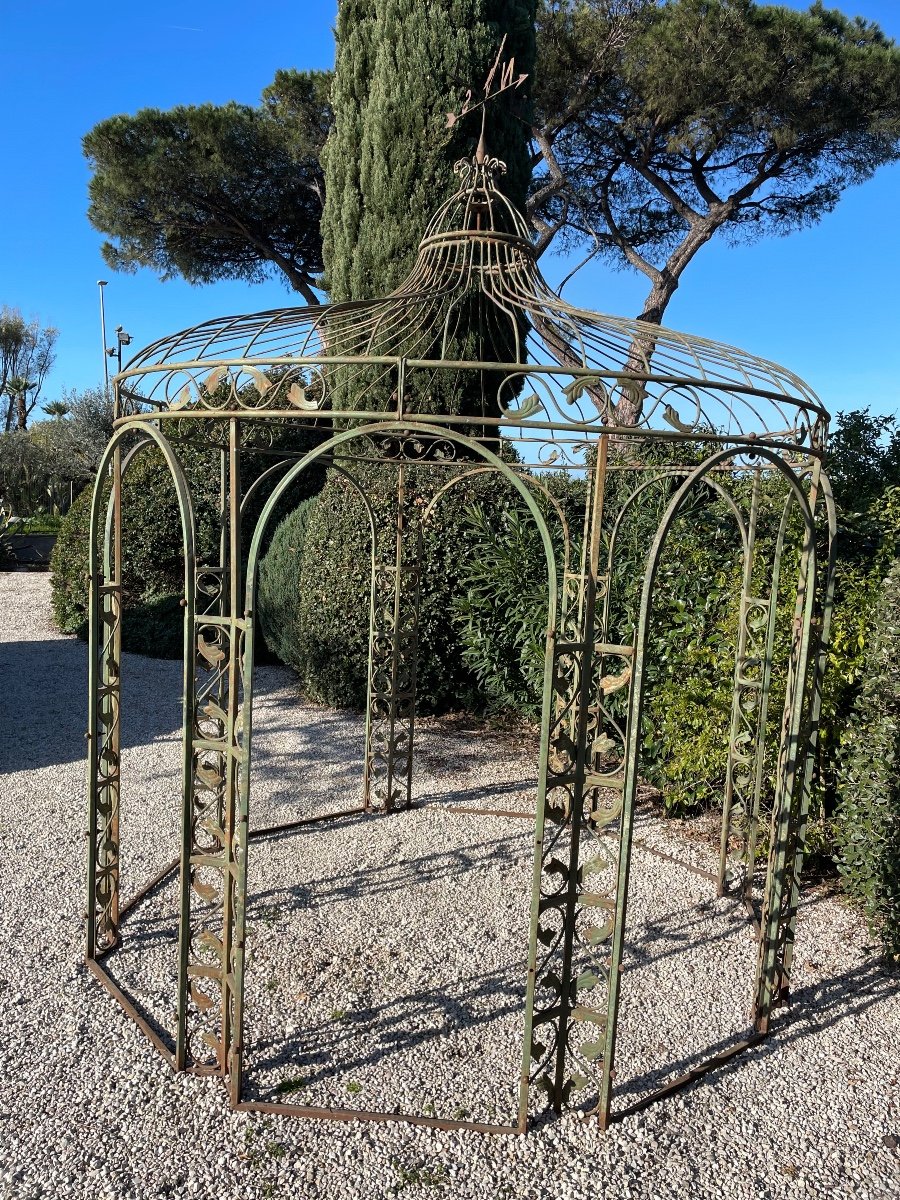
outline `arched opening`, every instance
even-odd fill
[[[90,577],[88,779],[89,800],[88,963],[107,988],[125,1004],[164,1055],[176,1066],[183,1059],[184,1029],[179,923],[187,919],[188,892],[181,865],[191,781],[189,754],[190,686],[194,671],[193,633],[197,531],[187,478],[168,440],[154,427],[124,425],[116,432],[101,462],[92,500],[89,539]],[[129,656],[122,653],[125,576],[121,484],[130,466],[149,449],[158,449],[172,484],[181,526],[184,602],[182,664],[150,659],[153,677],[142,696],[122,688]],[[159,808],[148,826],[146,803],[148,739],[155,765],[150,784],[165,794],[165,828],[159,828]],[[139,786],[129,782],[129,768],[139,766]],[[180,710],[171,711],[173,698],[177,704],[179,672],[182,685]],[[123,447],[137,435],[140,440],[123,453]]]
[[[799,735],[809,701],[808,649],[816,568],[813,522],[801,479],[773,453],[721,449],[693,469],[675,472],[684,480],[665,505],[643,573],[635,646],[638,671],[627,720],[631,749],[618,870],[628,880],[627,920],[617,964],[625,973],[617,1035],[616,1117],[632,1112],[709,1070],[759,1039],[773,998],[764,985],[783,911],[775,880],[782,878],[790,813],[796,805]],[[702,489],[726,521],[735,520],[730,571],[727,554],[713,572],[722,589],[729,636],[720,621],[699,640],[696,622],[684,621],[695,648],[714,666],[717,635],[723,648],[713,691],[695,703],[697,742],[679,747],[696,767],[696,787],[700,792],[705,762],[715,767],[709,821],[693,820],[697,853],[683,838],[675,855],[685,871],[666,874],[667,886],[661,887],[658,859],[672,859],[672,847],[654,835],[653,824],[637,805],[639,784],[649,775],[647,757],[662,740],[653,729],[654,711],[692,698],[691,658],[678,657],[678,574],[702,575],[696,553],[709,551],[710,530],[698,542],[691,502]],[[798,518],[792,557],[786,553],[785,534],[792,509]],[[762,844],[768,854],[768,873],[760,870],[756,852]],[[720,870],[710,871],[710,849],[720,847]],[[666,995],[666,1005],[648,1005],[648,997]],[[659,664],[675,663],[667,681]],[[679,526],[688,531],[688,544],[679,544]],[[785,603],[790,605],[790,621],[782,619]],[[707,746],[711,726],[716,746]],[[712,575],[706,595],[714,596]]]
[[[249,827],[246,854],[239,853],[248,886],[246,937],[236,928],[245,980],[234,1019],[241,1050],[240,1104],[326,1116],[337,1110],[389,1115],[399,1110],[427,1122],[518,1129],[529,951],[529,902],[534,872],[537,775],[517,789],[509,787],[508,770],[521,771],[520,756],[507,744],[504,762],[468,752],[455,780],[448,780],[447,738],[427,724],[416,734],[419,763],[410,779],[412,808],[389,819],[372,811],[334,811],[339,821],[299,817],[268,835],[259,831],[257,789],[244,766],[240,822]],[[428,485],[431,498],[405,496],[411,510],[422,514],[402,532],[418,557],[428,526],[456,487],[497,477],[536,526],[544,551],[546,604],[555,605],[555,557],[546,519],[534,496],[541,483],[528,484],[478,443],[452,432],[440,441],[464,448],[469,458],[443,467]],[[284,474],[282,488],[315,460],[362,436],[434,438],[434,432],[408,424],[386,423],[338,434]],[[277,496],[277,487],[254,532],[247,572],[247,612],[255,611],[260,546]],[[302,769],[327,796],[329,748],[306,741]],[[471,1095],[451,1077],[461,1058],[483,1063]],[[253,647],[244,647],[244,737],[248,737]],[[386,532],[375,528],[375,561],[385,547],[394,554],[396,526],[388,520]],[[504,871],[513,875],[502,914],[494,904]],[[406,471],[405,489],[411,489],[409,461],[401,457],[388,462],[392,472]],[[370,706],[391,698],[380,696],[374,666]],[[552,610],[541,623],[543,639],[553,626]],[[374,617],[371,633],[376,658],[379,629]],[[254,744],[264,730],[254,714]],[[352,455],[338,460],[352,476]],[[500,795],[493,814],[485,798]],[[504,921],[516,933],[508,946]],[[435,823],[440,828],[439,849],[434,846]],[[373,608],[382,600],[375,585]],[[262,885],[263,905],[254,893]]]

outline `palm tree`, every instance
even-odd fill
[[[6,387],[6,393],[13,402],[16,415],[16,427],[20,430],[27,430],[27,421],[30,410],[27,403],[28,392],[35,389],[38,385],[37,381],[33,381],[21,376],[15,376],[8,381]]]

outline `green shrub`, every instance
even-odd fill
[[[81,491],[72,504],[59,530],[51,558],[51,600],[54,619],[57,628],[65,633],[85,634],[87,610],[87,582],[85,577],[88,569],[87,552],[92,487],[88,486]]]
[[[11,517],[8,509],[0,502],[0,569],[4,569],[15,564],[15,557],[10,539],[14,531],[11,525]]]
[[[478,539],[478,552],[467,561],[464,572],[465,592],[453,598],[453,614],[459,626],[465,664],[470,668],[491,708],[516,711],[532,717],[539,710],[542,690],[547,619],[547,573],[539,532],[530,515],[511,508],[489,512],[480,504],[474,504],[466,513],[467,522]]]
[[[67,508],[73,488],[82,486],[87,473],[69,452],[68,446],[61,434],[62,423],[55,421],[38,422],[31,430],[16,430],[0,434],[0,499],[14,516],[61,512]]]
[[[183,556],[180,517],[171,477],[160,451],[154,447],[143,450],[130,465],[123,483],[122,511],[123,543],[123,648],[162,657],[178,657],[182,649]],[[61,525],[51,561],[53,613],[61,631],[85,635],[87,614],[88,531],[92,490],[89,486],[76,499]],[[182,442],[176,444],[176,453],[190,485],[196,523],[198,560],[217,562],[219,538],[220,453],[217,448]],[[265,452],[274,438],[275,448],[303,450],[319,437],[316,433],[281,422],[268,431],[248,426],[241,463],[243,493],[274,460]],[[243,531],[245,553],[256,517],[275,484],[274,480],[257,488],[248,506]],[[322,484],[322,471],[314,468],[304,474],[282,503],[282,511]]]
[[[299,601],[294,645],[282,654],[298,671],[304,691],[324,703],[363,708],[366,694],[369,644],[370,534],[364,507],[350,484],[338,472],[332,472],[307,522],[298,589]],[[456,607],[469,588],[468,565],[481,547],[469,514],[476,501],[488,512],[500,515],[516,501],[513,489],[495,473],[472,475],[450,488],[439,502],[424,534],[421,567],[417,692],[419,712],[466,708],[480,711],[490,704],[471,653],[467,655],[464,634],[466,619]],[[396,472],[379,464],[354,463],[352,470],[368,494],[379,527],[392,559]],[[406,506],[410,513],[420,511],[436,488],[435,467],[405,467]]]
[[[317,497],[309,497],[283,519],[274,532],[269,548],[260,563],[257,600],[257,613],[268,647],[283,662],[299,670],[301,664],[295,659],[299,632],[298,628],[301,564],[307,525]]]
[[[452,617],[460,637],[464,662],[478,682],[482,702],[488,710],[537,717],[541,705],[547,620],[547,572],[544,550],[538,528],[527,509],[511,499],[502,506],[487,507],[479,501],[464,511],[464,524],[474,537],[474,549],[460,565],[461,591],[452,596]],[[571,530],[579,535],[586,488],[582,480],[570,480],[561,474],[545,475],[541,480],[562,508]],[[540,492],[534,493],[546,520],[556,554],[561,589],[564,545],[563,530],[553,504]]]
[[[680,812],[721,803],[726,775],[741,578],[741,542],[727,505],[710,489],[698,487],[673,525],[659,564],[645,664],[646,687],[640,770],[658,788],[668,809]],[[532,718],[540,705],[545,605],[543,552],[533,524],[511,509],[497,519],[474,506],[467,516],[478,547],[460,567],[465,590],[454,602],[467,664],[477,678],[487,703]],[[680,480],[668,476],[643,491],[620,523],[612,572],[607,641],[630,645],[633,640],[647,558],[659,522]],[[777,733],[793,610],[793,593],[784,586],[779,601],[770,735]],[[607,554],[610,528],[626,500],[645,477],[637,472],[619,469],[608,476],[601,555]],[[564,501],[573,539],[572,556],[577,562],[585,491],[583,480],[543,477]],[[770,549],[781,517],[784,490],[774,481],[762,503],[758,539],[761,550]],[[625,688],[607,699],[609,715],[623,723],[628,694]],[[679,459],[689,462],[702,454],[704,447],[680,447]],[[772,736],[767,775],[770,794],[776,765]],[[653,461],[666,465],[665,448],[650,448]],[[795,564],[796,548],[789,544],[786,562]],[[738,491],[746,485],[732,480]]]
[[[57,535],[63,521],[60,515],[44,514],[17,519],[14,528],[15,533],[23,535]]]
[[[879,597],[877,615],[865,658],[864,681],[845,735],[838,781],[841,801],[835,820],[836,860],[847,894],[861,906],[873,933],[879,937],[887,954],[900,959],[900,559],[886,576]]]

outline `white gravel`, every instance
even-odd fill
[[[218,1081],[173,1074],[83,966],[85,647],[50,627],[46,575],[0,574],[0,760],[4,787],[0,850],[0,1197],[117,1200],[427,1196],[511,1198],[678,1197],[895,1197],[900,1195],[900,1004],[896,977],[880,965],[858,920],[839,901],[810,893],[800,912],[793,1002],[777,1016],[770,1039],[678,1094],[601,1132],[575,1115],[539,1119],[525,1138],[231,1113]],[[431,722],[421,734],[415,798],[435,806],[385,818],[348,818],[253,843],[247,1005],[248,1096],[418,1111],[493,1121],[512,1119],[519,1062],[530,862],[528,822],[448,813],[451,803],[524,810],[532,799],[531,757],[512,741]],[[622,1105],[745,1034],[754,948],[742,911],[730,900],[716,901],[704,879],[638,848],[634,856],[617,1085]],[[362,721],[302,703],[284,669],[262,668],[255,716],[254,825],[358,803]],[[178,665],[126,656],[124,706],[123,892],[126,897],[177,849]],[[115,972],[163,1025],[171,1025],[175,922],[172,887],[160,889],[128,918]],[[687,861],[713,866],[712,852],[645,815],[640,836]]]

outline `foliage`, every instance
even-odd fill
[[[509,162],[508,194],[523,207],[530,170],[539,167],[526,204],[539,254],[555,243],[570,250],[576,244],[647,275],[651,285],[642,316],[658,323],[690,260],[718,232],[735,241],[791,232],[831,212],[845,188],[867,179],[900,149],[900,52],[874,23],[814,4],[808,12],[745,0],[483,0],[427,4],[422,0],[341,0],[337,21],[337,59],[332,100],[341,117],[331,129],[329,73],[280,71],[257,109],[235,104],[143,111],[102,121],[84,140],[92,168],[90,220],[112,239],[103,252],[116,270],[143,266],[198,282],[227,277],[254,280],[278,272],[310,301],[325,242],[326,283],[335,301],[377,294],[403,278],[428,214],[450,185],[448,166],[475,143],[472,118],[448,130],[444,118],[467,86],[477,87],[504,31],[518,67],[534,77],[535,106],[494,107],[489,148]],[[533,154],[517,131],[518,121],[529,122]]]
[[[50,326],[42,327],[37,317],[27,322],[18,309],[3,306],[0,310],[0,399],[6,399],[2,428],[7,433],[14,428],[23,431],[27,428],[28,418],[38,402],[46,376],[53,366],[58,330]]]
[[[111,396],[100,386],[81,389],[63,389],[60,402],[67,409],[67,418],[58,425],[54,423],[53,436],[58,438],[80,470],[90,473],[96,470],[108,442],[113,433],[114,405]]]
[[[356,300],[389,293],[408,275],[427,222],[439,205],[459,187],[453,164],[474,151],[480,110],[448,127],[447,110],[458,108],[466,86],[477,87],[489,69],[505,33],[506,49],[527,72],[534,56],[534,0],[454,0],[452,4],[426,5],[420,0],[392,0],[376,7],[354,2],[341,4],[337,29],[338,49],[334,88],[335,124],[325,148],[326,202],[323,217],[325,283],[333,301]],[[442,342],[441,332],[415,346],[417,357],[507,361],[513,357],[512,330],[499,324],[487,331],[483,325],[481,292],[474,286],[469,297],[455,297],[451,337]],[[404,404],[408,412],[481,415],[496,383],[471,370],[457,373],[410,373]],[[510,168],[502,183],[518,206],[524,206],[529,172],[526,126],[520,118],[529,114],[529,99],[523,88],[491,105],[487,133],[491,152],[506,160]],[[362,393],[368,410],[380,410],[394,406],[394,384],[379,367],[365,372],[356,367],[350,373],[332,368],[329,379],[334,407],[359,408]],[[375,339],[371,353],[394,353],[395,346],[380,349]]]
[[[719,230],[733,242],[788,232],[815,223],[834,208],[845,188],[864,181],[900,154],[900,52],[875,24],[814,3],[808,12],[742,0],[549,0],[540,9],[536,136],[545,164],[534,185],[533,211],[543,218],[544,240],[562,230],[566,244],[580,242],[615,263],[641,270],[651,282],[642,317],[659,322],[687,264]]]
[[[478,556],[469,561],[465,576],[465,593],[453,599],[454,613],[461,626],[464,660],[478,680],[491,708],[512,709],[533,717],[539,710],[543,679],[547,612],[547,571],[541,571],[544,556],[538,531],[530,515],[508,507],[488,513],[477,503],[465,513],[479,544]],[[502,622],[497,621],[498,609],[502,614]]]
[[[372,552],[368,517],[355,489],[338,473],[332,471],[314,506],[307,513],[301,558],[288,550],[299,542],[286,528],[284,539],[275,540],[261,568],[261,581],[269,576],[269,593],[296,597],[296,618],[288,618],[287,633],[276,648],[281,658],[297,670],[303,688],[310,696],[325,703],[361,708],[365,705],[369,647],[369,606]],[[438,502],[424,532],[420,568],[417,692],[420,712],[465,708],[480,710],[492,702],[469,663],[476,660],[466,654],[466,617],[455,615],[455,601],[464,594],[466,565],[475,553],[479,537],[470,520],[473,504],[498,517],[511,502],[509,486],[495,475],[482,473],[461,478]],[[375,464],[353,464],[352,472],[367,495],[379,530],[393,530],[396,519],[396,469]],[[405,510],[409,519],[420,516],[426,497],[432,495],[434,480],[428,467],[406,467]],[[382,551],[393,562],[393,541],[389,538]]]
[[[839,780],[842,801],[836,817],[837,862],[847,894],[860,904],[873,932],[880,938],[887,953],[900,960],[900,560],[896,560],[885,579],[879,595],[876,620],[865,658],[865,679],[846,731]]]
[[[651,613],[651,635],[645,669],[647,684],[641,752],[641,772],[660,788],[667,808],[681,812],[720,802],[725,778],[741,576],[738,531],[723,501],[711,489],[699,489],[673,525],[660,561]],[[892,421],[863,412],[838,415],[826,465],[836,479],[840,519],[835,606],[825,682],[811,828],[819,850],[828,850],[829,819],[840,799],[836,767],[864,673],[864,661],[883,577],[900,550],[900,488],[897,484],[897,434]],[[525,715],[532,715],[539,700],[540,675],[536,666],[542,615],[538,602],[542,564],[539,543],[521,522],[505,516],[494,524],[473,510],[468,515],[478,546],[461,567],[464,602],[454,601],[454,611],[473,615],[472,629],[463,626],[466,661],[492,700]],[[664,473],[626,511],[619,526],[610,584],[609,641],[632,642],[648,549],[678,480]],[[777,742],[793,613],[793,586],[802,530],[798,520],[788,526],[781,590],[778,595],[768,742],[772,748]],[[758,544],[761,560],[772,552],[785,493],[775,479],[761,487]],[[636,483],[630,470],[610,472],[605,499],[605,548],[612,524]],[[664,471],[676,451],[649,443],[640,449],[643,461]],[[705,456],[704,444],[681,445],[677,459],[688,464]],[[732,480],[729,487],[745,511],[749,506],[748,483]],[[764,800],[773,793],[775,765],[773,749],[766,764]],[[621,716],[624,690],[611,697],[612,714]],[[868,505],[861,513],[845,507],[859,498]]]
[[[57,513],[67,510],[75,486],[83,483],[87,474],[67,452],[65,441],[60,435],[57,422],[40,422],[30,430],[15,430],[0,435],[0,496],[14,516],[29,516],[41,513]]]
[[[284,663],[297,667],[295,659],[299,633],[300,572],[307,525],[313,508],[317,501],[314,495],[302,502],[280,522],[273,535],[267,552],[260,563],[257,600],[257,613],[268,647]]]
[[[165,279],[180,275],[194,284],[229,278],[258,282],[277,270],[312,304],[314,277],[321,268],[320,220],[323,198],[322,178],[318,158],[330,118],[328,94],[330,78],[326,73],[282,71],[263,95],[263,104],[255,109],[241,104],[180,106],[165,112],[150,108],[106,119],[85,136],[83,146],[91,167],[89,218],[95,227],[115,240],[104,243],[103,256],[112,269],[130,271],[147,265]]]
[[[66,511],[72,499],[94,472],[112,431],[113,403],[100,388],[63,391],[61,400],[54,402],[60,413],[51,420],[38,422],[27,430],[15,430],[0,435],[0,496],[4,497],[13,514],[19,517],[40,514],[58,514]]]
[[[472,153],[479,132],[476,118],[468,118],[448,128],[447,113],[457,108],[466,89],[478,90],[506,34],[505,55],[515,55],[517,71],[533,72],[535,0],[456,0],[435,5],[418,0],[391,0],[375,5],[369,0],[344,0],[338,12],[336,66],[333,93],[335,125],[323,152],[327,195],[322,225],[327,288],[333,301],[354,300],[387,293],[407,275],[426,223],[440,202],[454,192],[453,162]],[[506,160],[508,172],[501,184],[513,202],[523,209],[530,175],[527,141],[528,95],[516,91],[514,104],[495,104],[490,111],[488,138],[490,152]]]
[[[867,648],[877,614],[882,583],[894,559],[900,555],[900,435],[894,418],[875,416],[866,409],[838,415],[830,440],[826,467],[834,487],[838,521],[835,597],[824,686],[817,782],[817,802],[825,818],[830,816],[841,799],[837,770],[846,734],[864,677]]]
[[[15,556],[10,539],[14,532],[11,515],[8,508],[0,500],[0,569],[5,569],[15,563]]]
[[[666,809],[680,813],[714,805],[720,801],[726,769],[740,591],[740,545],[735,525],[722,502],[702,490],[673,524],[657,573],[646,669],[646,691],[641,756],[641,771],[661,790]],[[640,583],[643,564],[639,558],[626,564]],[[617,640],[628,642],[629,623],[617,629]]]
[[[481,702],[491,711],[514,711],[530,718],[539,714],[543,682],[547,621],[547,571],[544,547],[536,524],[523,505],[508,495],[502,504],[488,509],[479,501],[464,510],[464,524],[473,536],[477,550],[461,564],[462,590],[451,597],[453,620],[459,631],[464,661],[478,682]],[[546,475],[541,480],[559,506],[570,528],[578,528],[584,501],[584,484],[560,474]],[[557,586],[561,588],[565,538],[557,508],[540,491],[535,494],[549,529],[557,563]]]
[[[170,475],[160,452],[155,447],[142,450],[128,468],[123,483],[122,513],[123,597],[123,645],[126,649],[166,657],[180,656],[183,583],[182,535],[177,503]],[[51,561],[53,610],[59,629],[84,635],[86,631],[89,515],[92,489],[88,487],[79,495],[61,526]],[[185,441],[174,448],[190,485],[197,529],[199,562],[217,563],[219,540],[220,450]],[[255,425],[246,430],[242,466],[242,495],[273,461],[263,451],[270,447],[266,431]],[[272,425],[275,447],[295,451],[308,448],[319,435],[284,424]],[[265,483],[256,490],[247,508],[245,528],[250,531],[275,483]],[[284,502],[294,504],[322,484],[321,473],[312,469]],[[195,422],[195,432],[201,436],[214,431]]]
[[[900,487],[900,430],[895,416],[873,415],[868,408],[838,415],[835,427],[829,437],[829,451],[826,464],[836,501],[846,525],[842,541],[846,544],[848,539],[865,558],[872,548],[871,541],[859,545],[860,534],[864,535],[863,529],[850,524],[849,514],[862,513],[875,503],[889,488]]]
[[[61,527],[63,519],[61,515],[49,514],[43,514],[15,520],[13,530],[16,534],[29,535],[48,535],[55,536]]]

